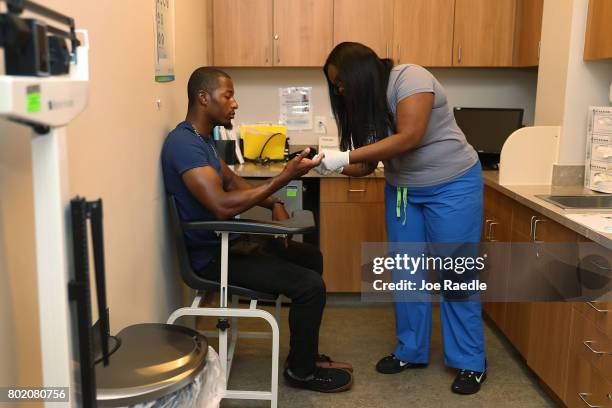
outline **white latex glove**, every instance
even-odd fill
[[[325,169],[323,166],[323,164],[317,165],[319,166],[314,167],[314,170],[321,175],[326,176],[332,173],[332,171],[330,170]]]
[[[322,152],[325,156],[321,164],[322,167],[326,170],[335,171],[349,164],[349,151],[342,152],[335,150],[323,150]]]

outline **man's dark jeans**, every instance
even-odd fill
[[[228,267],[228,283],[269,294],[282,294],[291,299],[289,317],[290,339],[289,366],[292,372],[299,376],[308,376],[315,371],[315,359],[318,353],[319,330],[326,299],[326,288],[321,276],[323,264],[321,252],[312,245],[289,241],[287,248],[282,239],[259,239],[257,247],[245,249],[245,242],[248,238],[241,237],[230,244]],[[220,254],[198,273],[205,278],[218,281],[220,277]]]

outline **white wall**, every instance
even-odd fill
[[[154,83],[154,1],[138,0],[100,2],[92,0],[46,0],[44,4],[75,17],[77,26],[90,31],[90,95],[88,107],[68,128],[68,149],[70,193],[93,199],[100,197],[104,200],[104,222],[108,302],[111,310],[111,330],[115,332],[127,325],[138,322],[165,321],[170,311],[179,306],[182,285],[176,273],[166,227],[165,201],[159,159],[161,145],[168,131],[186,116],[186,82],[193,69],[206,63],[206,3],[201,0],[180,0],[176,2],[176,81],[164,84]],[[41,381],[40,366],[40,349],[34,254],[33,202],[29,130],[0,119],[0,385],[39,385]],[[156,99],[162,99],[162,110],[156,108]]]
[[[574,0],[572,19],[571,39],[569,45],[569,63],[567,71],[567,85],[565,99],[565,109],[560,146],[558,163],[566,165],[584,164],[585,156],[587,119],[587,106],[610,106],[609,95],[610,85],[612,81],[612,60],[594,61],[583,61],[588,5],[588,0]]]
[[[552,125],[561,126],[561,134],[557,164],[562,165],[584,165],[585,155],[587,116],[588,106],[609,106],[609,88],[612,81],[612,61],[584,61],[583,56],[588,7],[588,0],[545,0],[544,9],[542,39],[535,121],[535,125]]]
[[[328,117],[329,133],[338,134],[332,119],[326,82],[321,69],[290,69],[284,68],[262,69],[229,69],[225,69],[233,78],[239,105],[235,123],[277,122],[279,118],[279,103],[278,88],[290,86],[313,86],[312,102],[314,115],[324,115]],[[446,89],[451,106],[478,107],[519,107],[525,109],[525,125],[532,125],[534,116],[537,76],[536,70],[518,69],[431,69],[433,73]],[[291,142],[297,144],[317,144],[317,136],[310,132],[290,132]]]
[[[565,99],[568,63],[569,59],[569,49],[568,45],[570,40],[573,0],[544,0],[539,67],[535,115],[535,126],[558,126],[562,124],[565,106]]]

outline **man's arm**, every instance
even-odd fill
[[[309,149],[305,149],[300,155],[288,162],[286,167],[281,173],[262,184],[248,189],[238,189],[230,191],[225,191],[221,178],[211,166],[199,167],[188,170],[182,174],[183,181],[191,193],[203,205],[214,214],[216,218],[223,220],[229,219],[263,201],[276,191],[293,179],[298,178],[320,164],[321,157],[314,160],[305,159]]]
[[[254,188],[254,186],[252,185],[243,178],[236,174],[233,170],[228,167],[224,161],[221,161],[221,166],[224,176],[223,180],[224,182],[224,188],[226,191],[247,190]],[[256,204],[257,205],[267,208],[272,210],[276,201],[271,196],[266,198],[262,201]]]

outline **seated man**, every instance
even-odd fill
[[[210,136],[215,125],[229,127],[238,105],[234,97],[233,82],[227,74],[217,69],[201,67],[195,70],[188,81],[188,110],[186,120],[169,133],[162,149],[162,169],[167,192],[175,197],[181,220],[187,221],[198,220],[229,219],[256,205],[271,209],[275,220],[287,219],[288,215],[281,201],[271,195],[291,180],[302,176],[321,162],[321,156],[312,160],[307,159],[308,149],[289,162],[283,172],[255,188],[234,173],[218,156]],[[342,368],[352,368],[348,364],[331,362],[330,358],[318,354],[319,329],[326,300],[326,288],[321,276],[323,259],[317,248],[291,241],[285,245],[271,238],[254,251],[245,250],[246,246],[240,237],[230,243],[229,283],[266,293],[283,294],[292,300],[289,316],[290,336],[290,350],[284,375],[289,385],[322,392],[338,392],[348,390],[352,383],[352,373]],[[185,235],[192,265],[195,271],[210,280],[220,280],[220,239],[211,231],[188,231]]]

